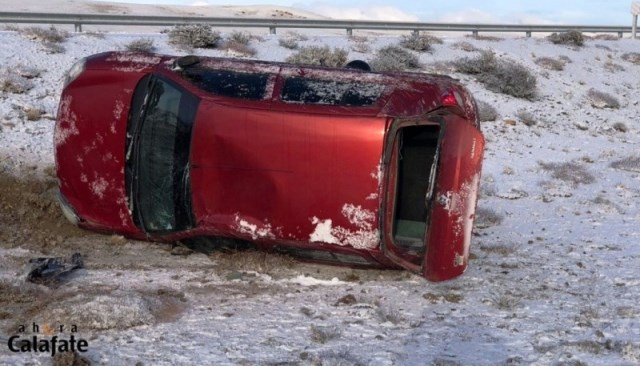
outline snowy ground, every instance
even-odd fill
[[[64,43],[65,53],[48,55],[41,44],[12,31],[0,31],[0,80],[26,74],[34,88],[22,94],[0,91],[0,364],[51,364],[47,355],[9,352],[5,341],[22,324],[78,325],[78,336],[89,340],[89,351],[83,355],[98,365],[180,365],[184,364],[249,365],[317,364],[330,365],[549,365],[640,365],[640,209],[640,166],[638,149],[640,122],[640,66],[621,59],[622,54],[639,50],[640,41],[625,39],[616,41],[590,40],[581,48],[553,45],[543,39],[511,38],[495,41],[450,36],[432,52],[419,55],[425,71],[447,71],[448,61],[478,54],[461,50],[459,42],[467,42],[479,49],[492,49],[500,56],[525,65],[538,76],[538,97],[532,102],[487,91],[470,76],[457,74],[478,98],[498,108],[499,118],[482,126],[488,142],[479,207],[485,215],[501,217],[476,229],[469,270],[460,279],[434,284],[402,271],[369,271],[305,264],[281,257],[261,254],[172,255],[171,247],[79,231],[64,221],[53,202],[56,181],[52,178],[52,132],[63,73],[81,56],[122,47],[134,39],[152,38],[160,53],[181,54],[166,44],[165,34],[105,33],[104,38],[76,33]],[[25,282],[24,267],[29,258],[46,255],[66,255],[78,251],[86,257],[86,269],[78,271],[69,282],[55,290]],[[312,36],[300,45],[327,45],[349,49],[351,58],[371,59],[372,54],[355,52],[365,43],[373,50],[399,40],[393,37],[369,37],[358,43],[343,37]],[[262,60],[282,60],[292,52],[278,45],[278,36],[268,35],[252,42]],[[591,88],[616,96],[620,109],[595,108],[586,96]],[[570,58],[563,71],[547,70],[533,63],[536,57]],[[522,111],[529,111],[537,123],[528,127],[521,119]],[[29,121],[26,112],[35,108],[45,112],[40,119]],[[202,55],[225,55],[224,50],[198,51]]]

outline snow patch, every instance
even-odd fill
[[[272,225],[265,220],[264,224],[253,224],[243,219],[241,219],[239,214],[235,214],[235,220],[236,226],[235,230],[240,233],[249,235],[253,240],[266,238],[271,239],[275,239],[275,236],[273,232]]]
[[[348,245],[360,249],[374,248],[378,246],[380,234],[378,229],[373,227],[375,222],[376,216],[374,212],[352,204],[345,204],[342,208],[341,213],[351,224],[357,227],[356,231],[339,226],[333,227],[331,219],[320,220],[316,217],[311,218],[311,222],[316,226],[310,237],[310,242],[320,242],[339,245],[343,246]]]
[[[92,193],[101,199],[105,198],[104,197],[104,193],[108,187],[110,185],[109,184],[104,178],[100,177],[92,182],[90,186]]]
[[[56,147],[58,147],[65,143],[70,136],[79,134],[79,131],[77,127],[77,115],[71,109],[72,96],[65,96],[61,101],[59,109],[60,109],[60,114],[59,121],[54,132],[54,142]]]
[[[335,277],[330,280],[323,280],[310,277],[304,275],[300,275],[294,278],[278,281],[281,282],[297,284],[303,286],[318,286],[316,285],[328,286],[345,285],[349,283],[342,281]]]

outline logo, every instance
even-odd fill
[[[56,327],[47,323],[39,325],[34,322],[31,327],[31,333],[27,334],[28,327],[21,324],[18,328],[17,334],[10,337],[7,342],[8,349],[12,352],[17,353],[47,353],[53,357],[56,353],[67,352],[79,352],[83,353],[87,351],[90,343],[85,339],[76,336],[78,329],[76,325],[71,325],[68,329],[65,325],[60,324]],[[42,334],[39,333],[42,326]],[[52,334],[59,333],[56,335]]]

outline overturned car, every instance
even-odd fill
[[[473,99],[462,85],[447,76],[397,72],[379,73],[348,68],[340,69],[232,59],[111,52],[91,56],[77,62],[67,75],[59,107],[54,140],[61,206],[67,218],[84,229],[120,234],[135,239],[217,245],[228,239],[250,243],[260,249],[287,253],[318,262],[407,269],[435,282],[459,276],[467,268],[484,145]]]

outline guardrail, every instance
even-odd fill
[[[74,25],[76,31],[81,33],[83,25],[114,25],[137,26],[172,26],[185,24],[202,23],[217,27],[252,28],[268,28],[271,34],[275,34],[277,28],[345,29],[348,35],[352,35],[353,30],[404,30],[418,33],[422,31],[444,31],[467,32],[477,35],[481,32],[523,32],[529,37],[534,33],[564,32],[571,30],[578,30],[583,32],[604,33],[617,33],[621,39],[624,33],[632,33],[632,27],[618,26],[560,25],[485,24],[434,23],[345,20],[306,19],[274,18],[236,18],[202,17],[156,16],[96,14],[21,13],[17,12],[0,12],[0,23],[64,24]]]

